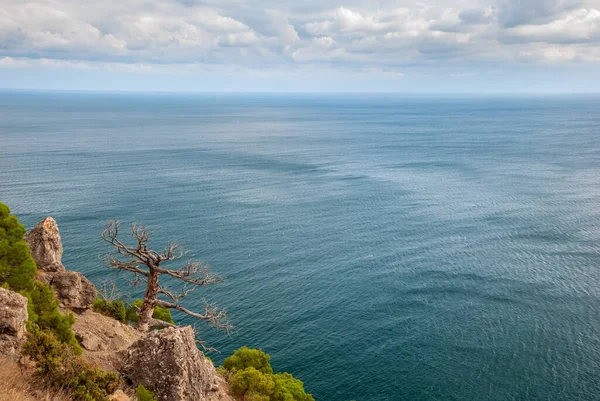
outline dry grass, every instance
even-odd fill
[[[43,382],[33,376],[33,369],[25,367],[22,370],[19,365],[15,360],[5,357],[0,357],[0,401],[69,401],[70,397],[65,393],[47,389]]]

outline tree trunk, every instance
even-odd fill
[[[136,325],[136,328],[141,331],[146,332],[150,330],[150,323],[153,319],[153,315],[155,307],[155,302],[157,298],[159,286],[158,284],[159,274],[150,267],[150,275],[147,281],[147,286],[142,305],[139,314],[139,319]]]

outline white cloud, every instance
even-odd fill
[[[316,37],[312,39],[312,42],[318,46],[322,47],[327,48],[331,47],[335,42],[335,40],[329,36],[325,36],[323,37]]]
[[[430,66],[440,61],[468,64],[477,62],[502,61],[567,63],[574,62],[596,62],[600,37],[600,0],[479,0],[412,2],[405,0],[378,3],[378,8],[357,0],[290,1],[256,0],[191,1],[187,0],[106,0],[102,2],[87,0],[4,0],[0,11],[0,59],[4,65],[21,60],[50,60],[91,65],[103,63],[117,65],[211,64],[220,66],[254,68],[266,65],[286,67],[295,64],[325,65],[329,68],[363,70],[374,74],[378,71],[395,71],[398,66]]]
[[[506,39],[530,42],[567,43],[577,43],[596,42],[600,41],[600,10],[594,9],[580,9],[571,12],[563,17],[545,24],[537,25],[531,25],[531,24],[519,26],[506,30],[504,34]]]

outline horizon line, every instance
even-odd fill
[[[496,91],[482,92],[445,92],[423,91],[314,91],[229,91],[194,91],[145,89],[125,89],[119,90],[85,89],[87,88],[75,89],[45,88],[6,88],[0,87],[0,93],[13,92],[62,93],[101,94],[140,94],[173,95],[283,95],[384,95],[407,96],[471,96],[475,97],[500,96],[600,96],[600,91],[580,92],[553,91],[543,92]]]

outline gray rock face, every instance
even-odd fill
[[[218,377],[214,367],[196,347],[193,329],[189,326],[181,328],[167,328],[151,332],[131,346],[127,351],[123,361],[121,372],[136,385],[142,384],[147,388],[154,392],[159,401],[202,401],[214,399],[219,389]]]
[[[27,298],[15,292],[0,288],[0,354],[9,355],[15,355],[23,339],[25,332],[25,325],[28,318],[27,307]]]
[[[69,309],[80,311],[87,309],[92,305],[98,294],[94,285],[81,273],[72,271],[53,272],[50,284],[54,289],[59,299],[64,306]]]
[[[33,257],[36,263],[38,269],[47,272],[51,272],[64,271],[65,269],[61,261],[63,250],[61,239],[57,223],[52,217],[48,217],[41,221],[30,231],[25,236],[25,240],[29,245]]]
[[[88,309],[97,297],[97,291],[94,285],[80,273],[66,270],[62,263],[63,248],[57,223],[52,217],[48,217],[41,221],[30,231],[25,235],[25,239],[29,246],[38,269],[42,274],[38,275],[39,280],[52,286],[64,307],[77,311]]]

